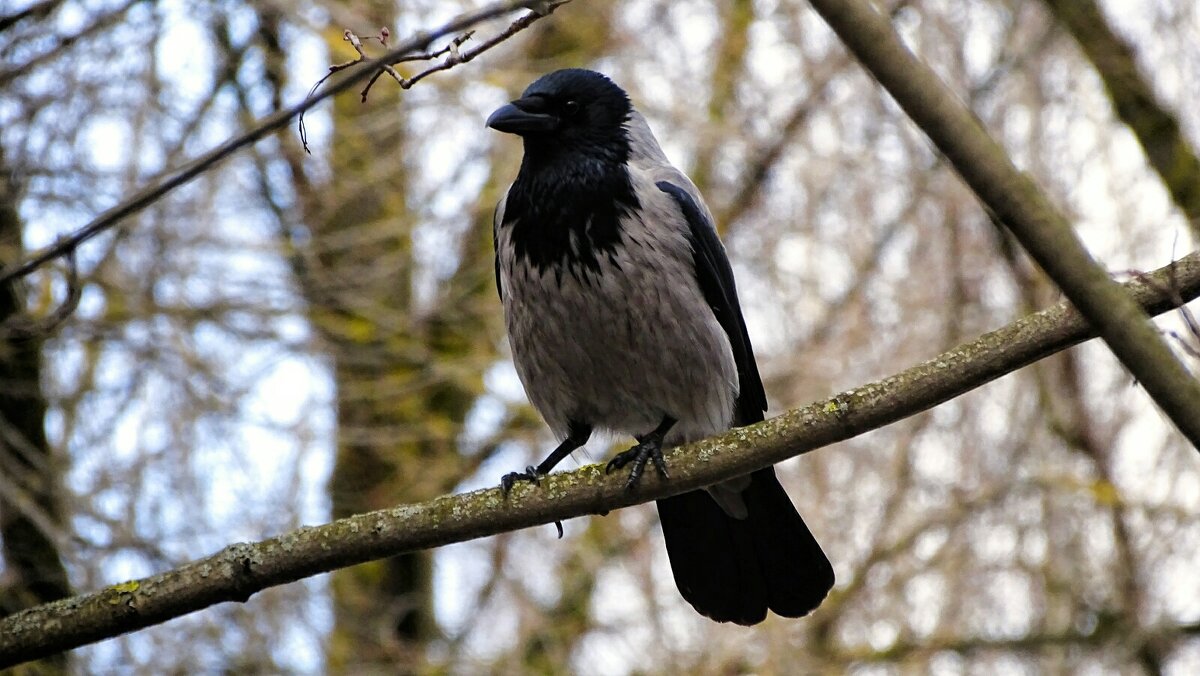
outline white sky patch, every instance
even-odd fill
[[[750,26],[747,65],[755,81],[761,82],[771,90],[794,84],[801,88],[795,94],[800,97],[806,94],[807,80],[798,76],[801,61],[791,45],[784,40],[780,34],[778,26],[773,21],[756,21]]]
[[[156,60],[164,77],[171,80],[174,99],[183,99],[180,104],[194,104],[213,90],[211,79],[213,57],[208,39],[200,25],[190,19],[189,15],[196,8],[183,0],[168,0],[159,4],[159,11],[164,16],[163,33],[156,42]]]
[[[55,23],[55,29],[61,34],[67,35],[76,33],[86,25],[89,18],[89,14],[84,9],[81,5],[70,3],[63,3],[54,15]],[[30,1],[30,5],[35,4]]]
[[[922,610],[918,613],[911,613],[914,620],[912,627],[917,636],[929,638],[936,629],[940,618],[940,611],[944,605],[945,583],[940,574],[933,573],[919,573],[908,580],[904,587],[905,602],[909,607]]]
[[[452,544],[439,549],[434,559],[434,584],[437,592],[434,596],[435,614],[439,623],[452,633],[462,631],[474,612],[473,604],[479,599],[479,593],[492,574],[492,570],[489,551],[491,543],[483,541],[472,541],[464,543]]]
[[[626,674],[636,671],[643,655],[653,654],[659,649],[648,642],[652,634],[646,620],[649,610],[645,605],[636,580],[622,566],[607,566],[599,571],[596,578],[592,612],[599,625],[619,627],[625,630],[617,633],[595,632],[585,638],[574,660],[575,669],[579,674],[610,675]]]
[[[996,12],[992,12],[988,21],[977,21],[972,23],[969,30],[963,37],[963,56],[967,75],[974,80],[978,80],[986,76],[997,61],[997,56],[1001,46],[999,41],[1001,26],[1000,22],[996,20]]]
[[[131,133],[127,121],[115,117],[100,115],[92,115],[85,122],[81,139],[87,148],[87,155],[93,167],[105,171],[117,171],[127,164],[127,154],[132,142]]]

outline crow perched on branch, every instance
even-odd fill
[[[570,68],[545,75],[488,118],[488,127],[523,137],[524,156],[517,178],[496,210],[494,225],[497,282],[516,368],[530,400],[562,442],[541,464],[502,478],[506,491],[517,481],[537,481],[599,429],[635,436],[637,445],[611,459],[608,471],[630,466],[629,485],[636,484],[649,462],[664,478],[668,476],[661,449],[763,420],[767,402],[739,304],[731,268],[711,215],[693,183],[669,163],[644,118],[633,108],[626,92],[601,73]],[[803,616],[819,605],[835,581],[831,565],[770,468],[657,502],[670,561],[680,593],[698,612],[716,621],[752,625],[764,620],[768,609],[787,617]]]

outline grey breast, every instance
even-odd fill
[[[672,200],[654,185],[653,175],[634,164],[631,171],[641,210],[623,221],[622,243],[608,256],[601,256],[595,269],[569,262],[539,270],[515,259],[510,228],[498,228],[497,241],[504,291],[506,323],[517,371],[533,404],[559,436],[565,435],[568,421],[574,419],[623,434],[644,434],[657,426],[665,414],[679,420],[667,442],[677,443],[710,435],[729,427],[737,391],[737,374],[728,340],[703,298],[694,275],[686,224]]]

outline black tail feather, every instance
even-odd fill
[[[801,617],[817,607],[835,582],[832,566],[777,480],[773,467],[753,472],[750,486],[743,493],[749,516],[741,521],[727,515],[705,491],[695,491],[657,501],[658,508],[674,577],[681,594],[700,613],[716,621],[752,625],[764,620],[768,609],[784,617]]]

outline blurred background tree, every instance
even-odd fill
[[[897,370],[1057,299],[1055,289],[1001,233],[913,127],[802,1],[577,0],[489,55],[400,91],[384,77],[364,105],[350,94],[307,116],[313,154],[304,154],[294,129],[265,140],[81,249],[82,302],[73,317],[42,341],[0,336],[0,612],[164,569],[238,540],[261,538],[307,523],[484,485],[542,455],[553,441],[527,406],[507,357],[491,273],[490,211],[517,167],[520,145],[482,128],[486,115],[544,71],[582,65],[607,72],[631,92],[675,162],[695,177],[722,223],[773,408],[781,411]],[[650,508],[567,523],[563,541],[546,527],[355,567],[74,652],[75,672],[388,673],[456,672],[704,673],[1092,671],[1195,673],[1200,663],[1200,464],[1101,345],[1089,343],[924,414],[781,466],[785,483],[838,568],[839,587],[813,617],[746,628],[715,625],[697,616],[677,597]],[[304,93],[329,65],[353,57],[341,33],[408,35],[469,7],[464,3],[33,0],[0,9],[0,266],[70,230],[148,181]],[[1188,0],[1088,3],[913,0],[888,5],[903,36],[963,97],[1012,154],[1071,213],[1085,242],[1114,272],[1155,267],[1197,246],[1195,148],[1200,137],[1200,7]],[[0,314],[44,316],[67,294],[61,271],[48,267],[9,290]],[[605,458],[609,448],[594,442],[577,463]]]

